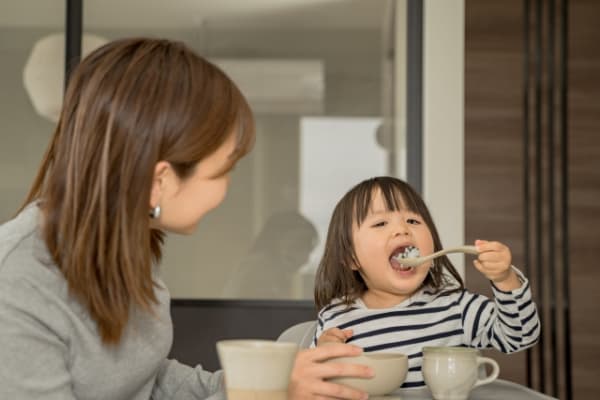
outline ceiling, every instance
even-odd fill
[[[169,0],[84,0],[84,27],[91,29],[187,29],[204,26],[238,29],[252,28],[269,29],[313,29],[318,28],[343,29],[347,28],[362,29],[376,29],[381,25],[390,3],[397,0]],[[1,0],[0,5],[0,27],[30,27],[59,28],[64,26],[65,0]]]

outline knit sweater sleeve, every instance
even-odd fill
[[[463,339],[464,343],[477,348],[495,348],[505,353],[510,353],[522,350],[532,346],[537,342],[540,334],[540,323],[535,303],[533,301],[529,282],[519,270],[513,267],[522,282],[521,287],[511,291],[501,291],[492,284],[494,299],[489,299],[485,296],[469,293],[462,298],[462,320],[464,335]]]
[[[79,398],[73,389],[74,384],[70,361],[69,337],[64,334],[66,324],[60,312],[56,312],[46,297],[33,290],[25,288],[22,284],[9,287],[0,281],[0,361],[0,399],[9,399],[32,400],[36,399],[53,400],[75,400]],[[164,360],[157,371],[151,395],[151,400],[221,400],[225,398],[221,371],[213,373],[206,371],[200,366],[194,368],[181,364],[174,360]],[[27,293],[26,297],[17,293]]]
[[[75,395],[72,390],[71,376],[68,370],[68,343],[60,333],[61,322],[51,307],[46,307],[46,313],[37,312],[44,307],[44,298],[31,290],[26,297],[18,293],[26,293],[25,288],[6,285],[1,281],[0,286],[0,361],[0,398],[27,400],[37,399],[54,400],[75,400]]]
[[[151,398],[153,400],[196,400],[200,399],[213,400],[225,400],[222,371],[218,371],[213,373],[206,371],[200,366],[194,368],[180,363],[174,360],[165,360],[162,364],[157,375]]]

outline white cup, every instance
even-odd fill
[[[296,343],[279,342],[267,340],[241,339],[243,340],[225,340],[217,342],[216,346],[219,359],[223,370],[228,400],[286,400],[289,380],[298,348]]]
[[[423,360],[422,371],[425,382],[431,391],[434,400],[466,400],[474,387],[490,383],[499,377],[499,366],[496,361],[490,358],[479,356],[478,349],[457,347],[424,347],[423,352]],[[484,379],[479,379],[479,367],[482,363],[492,365],[492,373]]]

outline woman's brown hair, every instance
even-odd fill
[[[316,273],[314,294],[316,307],[320,309],[330,304],[332,300],[339,299],[348,306],[366,291],[367,287],[360,273],[351,267],[360,265],[357,258],[354,248],[352,229],[354,223],[360,226],[368,215],[372,200],[376,193],[381,193],[388,211],[398,211],[402,209],[406,209],[421,216],[431,232],[435,251],[442,249],[441,241],[426,204],[418,193],[407,183],[392,177],[376,177],[361,182],[343,196],[334,209],[329,226],[324,253]],[[462,289],[464,285],[461,278],[448,257],[444,256],[438,258],[423,283],[435,291],[439,291],[450,285],[455,289]],[[444,271],[448,271],[457,283],[452,282]]]
[[[250,150],[254,140],[254,120],[247,102],[237,87],[219,68],[197,55],[182,43],[158,39],[133,38],[113,41],[92,52],[74,69],[65,94],[62,111],[55,132],[25,203],[38,201],[44,213],[43,236],[52,258],[66,278],[70,292],[86,307],[97,324],[103,343],[119,343],[133,305],[150,312],[157,301],[152,270],[161,257],[163,233],[150,227],[149,202],[155,164],[160,160],[168,161],[182,180],[192,174],[197,163],[217,150],[233,132],[237,133],[237,146],[231,157],[231,165]]]

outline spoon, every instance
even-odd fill
[[[471,245],[464,245],[462,246],[454,247],[441,250],[426,256],[420,256],[419,249],[413,246],[409,246],[401,253],[394,257],[397,261],[406,266],[413,267],[417,266],[440,256],[451,253],[479,254],[475,246]]]

